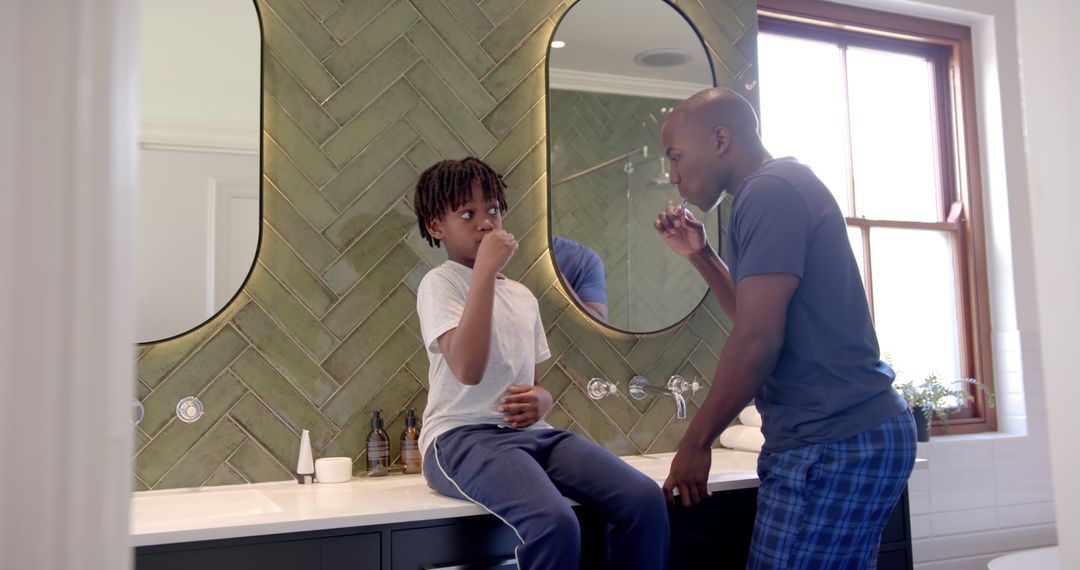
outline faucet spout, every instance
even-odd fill
[[[684,396],[681,394],[672,393],[671,395],[673,396],[676,402],[677,414],[677,419],[686,419],[687,415],[686,408],[686,402]]]

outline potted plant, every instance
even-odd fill
[[[949,382],[943,381],[938,374],[929,374],[919,385],[910,379],[896,382],[894,386],[907,402],[913,413],[916,423],[918,441],[923,442],[929,441],[931,420],[936,416],[946,432],[949,428],[948,410],[952,407],[963,407],[974,401],[974,395],[963,388],[965,384],[970,384],[983,393],[989,407],[994,407],[994,393],[989,387],[973,378],[964,378]]]

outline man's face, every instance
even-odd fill
[[[713,209],[719,201],[724,189],[722,163],[717,140],[711,131],[703,125],[693,124],[693,120],[684,113],[675,112],[667,119],[661,133],[662,145],[671,164],[669,175],[670,182],[678,187],[680,195],[690,203],[706,212]]]

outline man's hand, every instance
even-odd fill
[[[478,268],[483,267],[490,270],[492,274],[496,274],[504,268],[518,247],[518,243],[512,234],[501,229],[497,229],[490,232],[482,238],[474,263]]]
[[[668,246],[679,255],[686,258],[701,251],[708,245],[705,229],[703,224],[694,218],[690,211],[674,206],[669,205],[658,217],[653,226]]]
[[[681,502],[684,507],[689,507],[705,499],[709,494],[707,490],[708,475],[711,465],[711,449],[682,444],[673,459],[668,477],[663,486],[663,491],[669,505],[673,505],[675,501],[673,489],[678,488]]]
[[[508,395],[504,397],[498,411],[503,414],[503,418],[512,428],[525,428],[542,419],[553,408],[553,398],[547,390],[539,386],[513,385],[508,388]]]

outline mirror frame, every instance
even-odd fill
[[[136,342],[136,346],[141,348],[173,340],[191,333],[212,322],[229,308],[246,288],[258,263],[262,244],[264,224],[265,200],[263,184],[265,155],[264,150],[264,129],[265,91],[263,87],[266,63],[265,48],[265,31],[261,12],[258,0],[251,0],[259,29],[259,82],[258,86],[259,94],[258,167],[257,173],[259,206],[258,211],[258,234],[255,251],[249,268],[243,280],[230,298],[212,314],[191,327],[170,336],[157,339]]]
[[[564,277],[555,259],[552,237],[553,233],[551,162],[552,155],[551,148],[550,67],[551,43],[555,38],[563,21],[573,8],[580,2],[590,0],[575,0],[563,13],[553,28],[547,43],[544,62],[544,94],[546,110],[545,119],[545,133],[547,148],[546,158],[547,190],[547,242],[549,257],[558,280],[569,303],[575,306],[581,314],[595,325],[627,335],[641,336],[666,332],[682,325],[700,308],[710,293],[710,289],[707,284],[701,299],[684,315],[665,327],[647,331],[632,331],[623,329],[598,319],[578,302],[574,295],[568,294],[572,289]],[[671,0],[654,0],[667,5],[681,16],[697,38],[704,50],[713,87],[717,86],[716,66],[707,44],[700,31],[686,13]],[[722,231],[721,207],[715,209],[718,231]],[[724,236],[718,235],[715,247],[718,252],[721,251]]]

